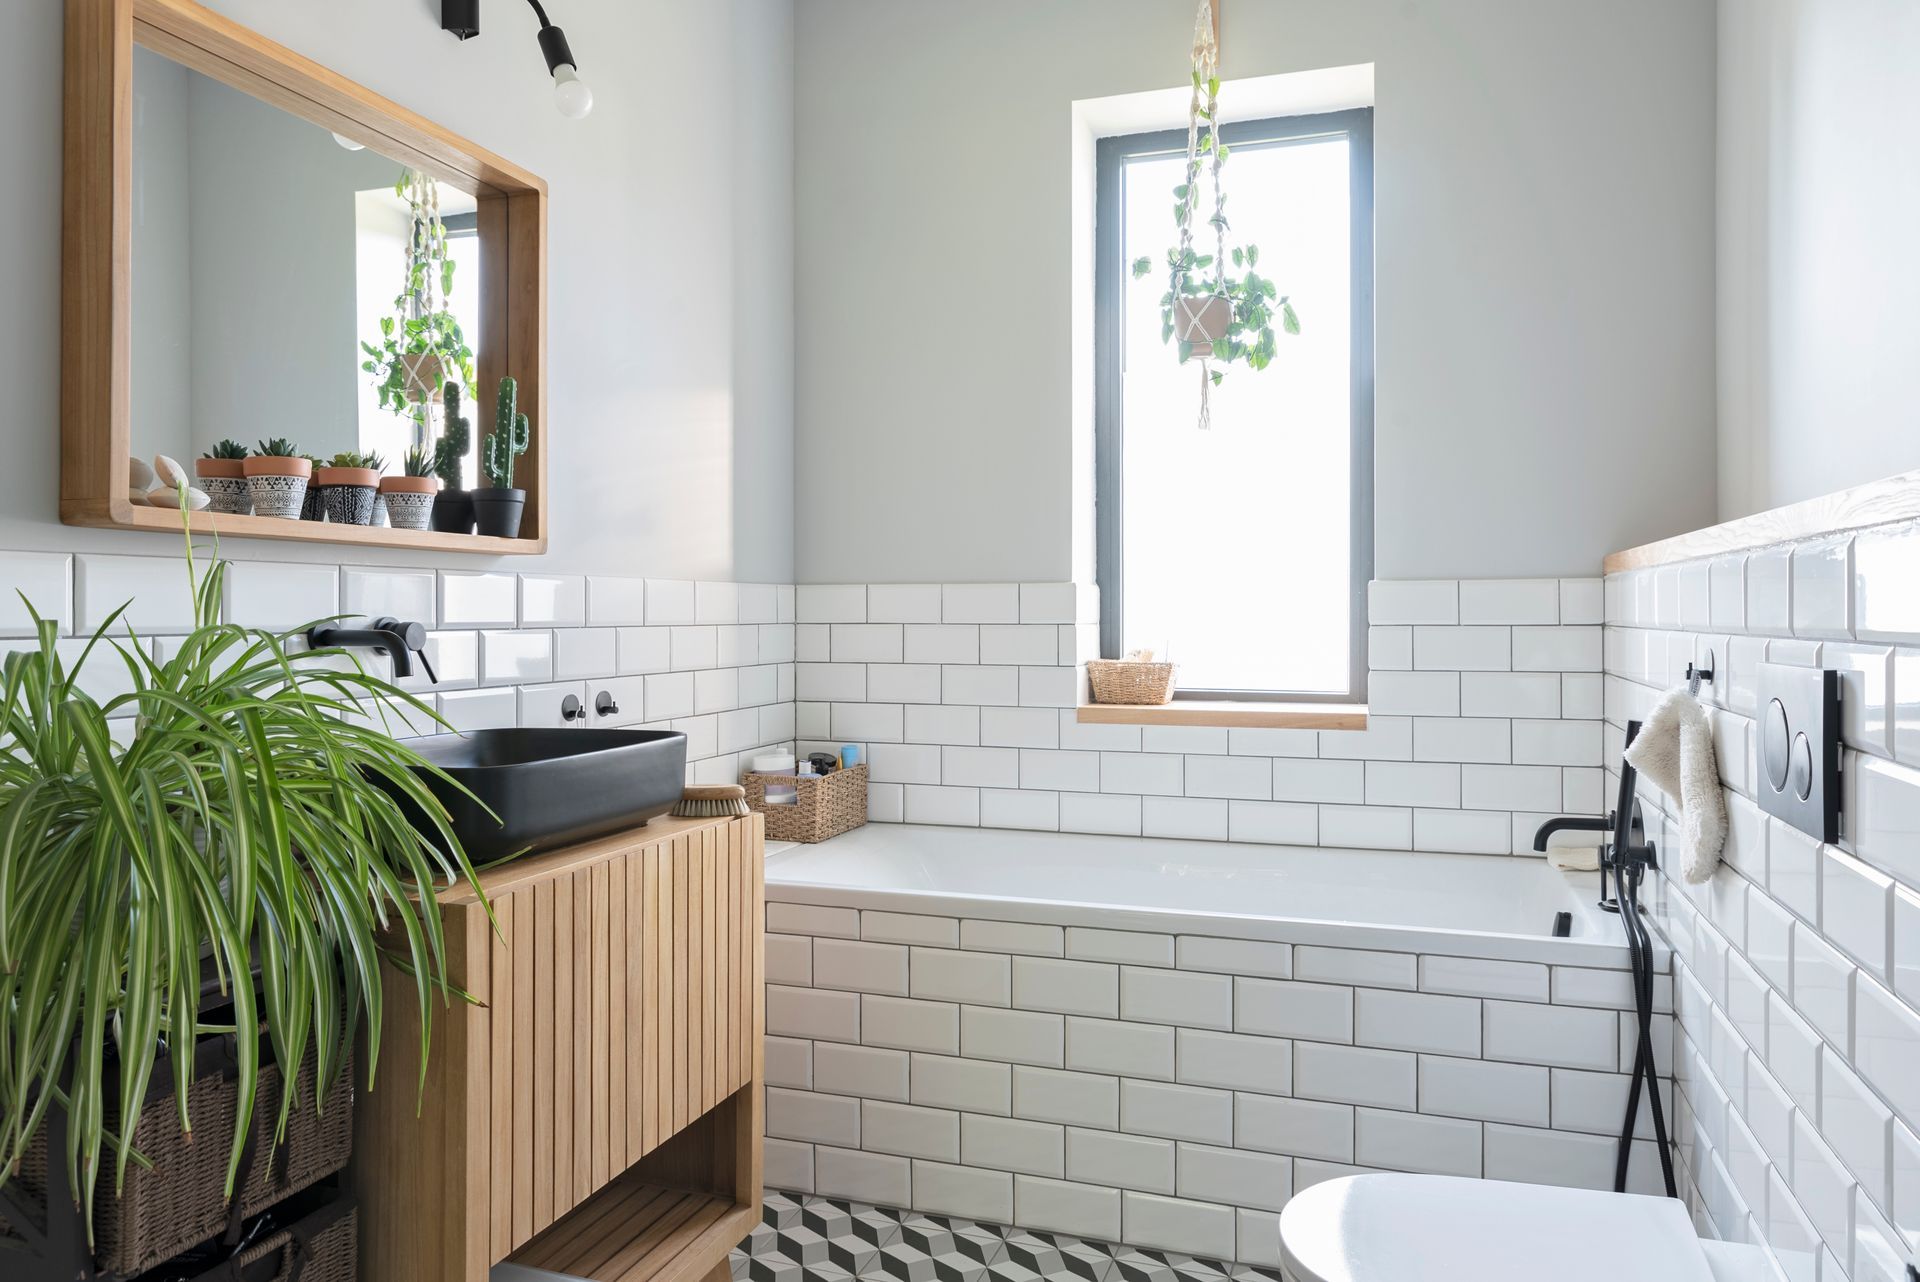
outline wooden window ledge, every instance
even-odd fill
[[[1330,730],[1365,730],[1368,724],[1368,710],[1365,704],[1301,703],[1178,700],[1162,705],[1081,704],[1077,710],[1077,722],[1089,724],[1212,726],[1235,728],[1284,728]]]

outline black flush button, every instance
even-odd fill
[[[1762,741],[1763,759],[1768,782],[1774,792],[1784,791],[1788,784],[1790,768],[1790,732],[1786,710],[1781,700],[1776,698],[1769,703],[1762,725]]]

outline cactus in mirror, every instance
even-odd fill
[[[403,472],[405,476],[420,478],[435,475],[437,448],[433,452],[420,448],[409,448],[403,459]]]
[[[517,383],[511,376],[501,380],[496,403],[496,425],[485,441],[482,465],[485,475],[495,489],[513,489],[514,460],[529,449],[531,428],[528,416],[517,411]]]
[[[471,442],[470,422],[461,413],[463,399],[459,383],[448,380],[443,389],[445,416],[441,437],[433,446],[433,470],[449,490],[464,490],[464,461]]]

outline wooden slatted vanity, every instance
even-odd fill
[[[442,892],[449,974],[476,1002],[436,1008],[423,1098],[416,1116],[418,1030],[412,1002],[390,1002],[385,1013],[378,1087],[357,1100],[355,1168],[362,1220],[361,1275],[367,1282],[483,1282],[501,1260],[608,1282],[690,1282],[725,1271],[727,1253],[759,1220],[761,1190],[763,820],[757,817],[656,821],[643,828],[506,865],[481,877],[498,929],[470,888]]]

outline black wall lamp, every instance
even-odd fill
[[[582,119],[590,113],[593,103],[592,91],[578,72],[577,63],[562,30],[551,23],[540,0],[528,0],[540,23],[538,41],[556,86],[556,103],[561,113],[571,119]],[[479,16],[480,0],[441,0],[443,29],[464,40],[478,36],[480,29]]]

